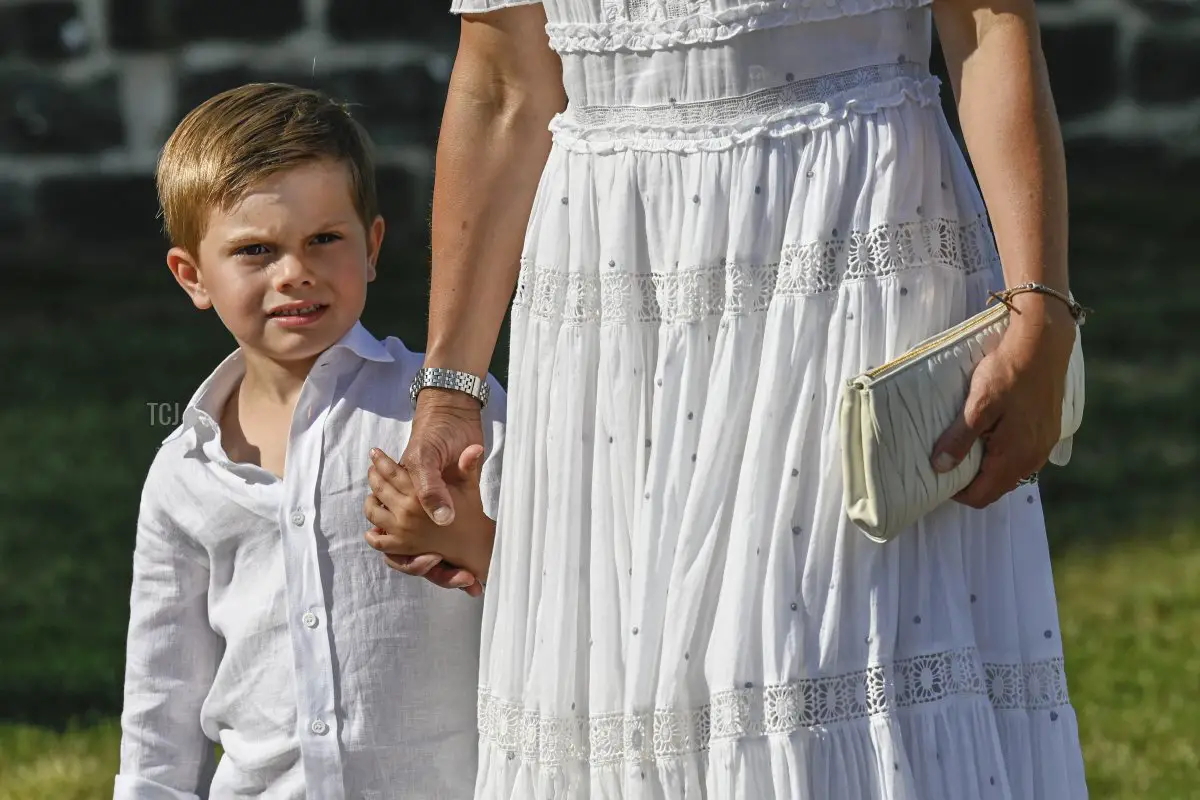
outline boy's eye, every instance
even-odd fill
[[[314,236],[314,242],[318,244],[327,244],[341,239],[342,237],[335,233],[322,233]]]
[[[252,257],[261,256],[267,254],[268,249],[265,245],[259,244],[251,244],[240,247],[235,251],[235,255],[247,256]]]

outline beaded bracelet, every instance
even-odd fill
[[[1011,303],[1011,298],[1018,294],[1029,292],[1041,293],[1055,298],[1067,305],[1070,313],[1077,325],[1083,325],[1087,316],[1093,310],[1083,306],[1072,297],[1043,284],[1034,282],[1026,282],[998,292],[990,292],[989,298],[1004,304],[1012,311],[1020,313]]]

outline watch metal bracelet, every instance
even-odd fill
[[[410,400],[415,408],[419,392],[426,388],[441,388],[465,393],[480,402],[481,407],[486,407],[490,396],[490,388],[486,378],[461,371],[443,368],[421,368],[416,374],[410,387]]]

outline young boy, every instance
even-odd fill
[[[117,798],[286,798],[322,800],[471,797],[476,763],[476,689],[480,614],[477,600],[392,573],[364,540],[370,450],[403,451],[411,419],[409,389],[422,361],[395,338],[378,341],[359,322],[385,229],[376,205],[369,140],[343,107],[312,91],[276,84],[244,86],[212,98],[184,118],[162,151],[156,179],[171,244],[167,266],[197,308],[214,309],[239,346],[200,387],[152,463],[142,495],[135,553]],[[464,567],[487,568],[498,487],[504,396],[489,376],[490,398],[484,413],[486,463],[455,484],[456,521],[437,534],[489,548],[459,552]],[[224,748],[215,764],[214,741]]]

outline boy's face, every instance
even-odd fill
[[[343,165],[332,161],[318,161],[279,172],[255,186],[229,211],[213,210],[196,255],[174,247],[168,255],[168,265],[198,308],[213,308],[241,346],[278,361],[311,360],[339,340],[358,321],[365,304],[367,282],[372,281],[384,227],[381,217],[366,231],[352,200],[349,173]]]

